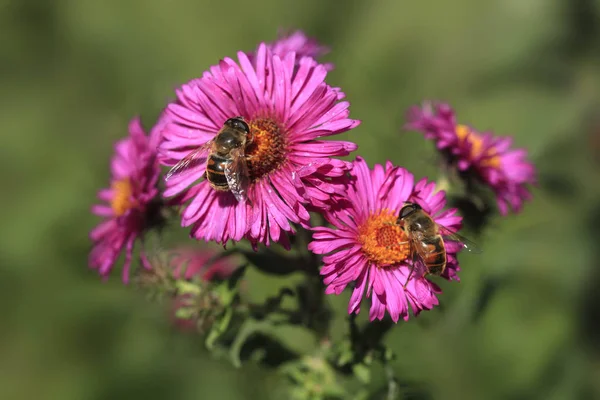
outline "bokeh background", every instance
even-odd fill
[[[125,135],[128,120],[139,113],[148,129],[180,83],[197,76],[221,58],[254,48],[258,42],[275,40],[278,29],[302,29],[333,49],[325,59],[337,65],[328,78],[330,85],[342,87],[352,105],[350,114],[364,122],[344,137],[359,144],[359,151],[371,164],[389,159],[414,171],[417,176],[435,176],[433,147],[417,134],[400,134],[406,108],[427,98],[446,100],[455,107],[461,121],[515,137],[516,146],[527,148],[539,171],[539,185],[534,191],[535,198],[520,215],[493,219],[477,241],[485,252],[479,256],[462,255],[462,282],[443,286],[442,307],[393,328],[386,341],[399,354],[394,370],[401,379],[414,382],[435,399],[600,399],[600,226],[600,0],[529,0],[343,1],[157,1],[4,0],[0,2],[0,162],[4,184],[0,207],[0,399],[282,399],[282,376],[249,363],[237,369],[205,352],[200,338],[173,330],[164,308],[147,301],[138,292],[121,284],[118,272],[105,284],[87,267],[88,231],[99,221],[88,212],[98,188],[107,185],[113,142]],[[348,293],[328,300],[339,312],[334,331],[340,338],[345,329],[344,314]],[[291,330],[284,335],[300,350],[315,347],[307,333]],[[251,289],[275,293],[278,281],[255,275]],[[384,376],[375,374],[374,387],[384,382]]]

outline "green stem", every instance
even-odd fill
[[[390,364],[386,362],[385,367],[386,376],[388,381],[388,387],[386,399],[389,400],[395,400],[398,396],[398,385],[393,369]]]

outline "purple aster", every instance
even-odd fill
[[[174,278],[190,280],[195,277],[199,277],[204,281],[211,281],[217,279],[225,279],[230,276],[234,270],[234,266],[231,260],[227,258],[222,258],[213,262],[207,267],[207,263],[219,253],[211,249],[202,249],[187,247],[182,247],[172,251],[174,257],[170,260],[172,265]],[[184,268],[184,274],[182,277],[182,268]]]
[[[160,138],[161,123],[157,124],[148,137],[145,133],[139,119],[135,118],[129,123],[129,137],[119,141],[115,146],[115,154],[111,162],[111,179],[110,188],[100,190],[98,197],[105,203],[92,206],[93,213],[105,219],[89,235],[94,243],[89,258],[90,267],[98,270],[101,276],[108,277],[118,258],[124,250],[125,256],[122,278],[126,284],[129,279],[129,273],[135,240],[143,236],[145,230],[157,223],[160,213],[160,198],[157,187],[160,169],[157,159],[157,148]],[[139,253],[143,264],[148,267],[143,251]]]
[[[412,107],[409,111],[407,129],[421,131],[427,139],[435,140],[438,149],[442,152],[450,165],[455,166],[460,172],[474,176],[482,183],[488,186],[494,191],[501,214],[505,215],[509,213],[509,207],[515,212],[520,211],[524,202],[532,198],[527,186],[535,183],[535,168],[527,159],[527,152],[523,149],[511,149],[513,138],[496,136],[489,132],[480,133],[471,127],[457,123],[454,111],[449,105],[441,103],[433,104],[427,102],[421,107]]]
[[[283,58],[287,53],[294,52],[296,53],[298,59],[305,56],[317,59],[326,54],[331,50],[326,46],[320,45],[316,39],[308,37],[302,31],[298,30],[290,34],[280,34],[277,40],[267,45],[274,55],[276,54]],[[329,71],[334,68],[333,64],[329,63],[323,65]]]
[[[205,179],[200,182],[207,165],[203,162],[169,178],[164,196],[175,196],[180,204],[188,203],[182,215],[182,226],[192,226],[191,235],[196,238],[225,244],[230,239],[238,241],[245,237],[255,244],[260,242],[268,245],[271,240],[287,245],[287,237],[284,232],[293,232],[291,222],[307,227],[309,223],[308,207],[327,207],[331,195],[343,192],[343,188],[332,181],[344,175],[351,163],[330,157],[347,155],[358,147],[353,143],[342,141],[324,141],[319,139],[347,131],[358,125],[359,121],[349,119],[349,103],[338,101],[345,96],[325,83],[326,68],[307,56],[298,59],[293,52],[281,57],[271,52],[266,45],[261,44],[253,63],[243,51],[238,53],[239,64],[228,57],[203,74],[202,78],[192,80],[177,90],[177,100],[167,106],[167,113],[172,122],[165,127],[161,144],[162,162],[168,166],[174,165],[194,149],[214,138],[227,119],[241,115],[250,126],[249,143],[244,150],[250,181],[247,202],[238,202],[230,191],[215,191]]]
[[[313,241],[308,246],[315,254],[324,254],[322,271],[327,294],[339,294],[351,283],[355,284],[348,308],[348,313],[359,313],[363,295],[371,298],[370,320],[383,319],[386,309],[395,323],[401,317],[408,320],[410,307],[416,316],[422,309],[430,309],[439,303],[436,294],[441,292],[438,286],[419,273],[411,273],[412,261],[410,254],[411,246],[403,229],[396,224],[399,213],[405,202],[417,203],[441,226],[455,233],[460,226],[461,217],[456,215],[456,209],[443,210],[446,202],[444,192],[435,190],[435,184],[424,179],[415,184],[413,175],[403,168],[395,167],[389,162],[385,166],[377,165],[371,170],[362,158],[355,160],[347,193],[345,206],[339,210],[326,212],[327,219],[335,227],[314,227]],[[455,242],[446,242],[447,264],[442,277],[451,280],[459,280],[455,273],[459,270],[456,254],[463,246]]]

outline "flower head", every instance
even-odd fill
[[[157,187],[160,170],[157,158],[157,150],[160,134],[160,122],[147,137],[138,118],[131,120],[129,127],[129,137],[117,142],[114,156],[111,163],[111,179],[110,188],[100,190],[98,197],[105,203],[92,206],[92,212],[105,219],[89,234],[94,244],[88,260],[90,267],[96,269],[103,277],[107,277],[114,266],[117,259],[124,250],[125,256],[122,278],[124,282],[128,282],[134,244],[137,239],[143,236],[145,230],[159,222],[160,210],[160,200]],[[145,253],[141,252],[142,263],[146,266]]]
[[[344,207],[325,213],[333,227],[314,227],[313,241],[309,245],[309,249],[317,254],[325,254],[321,271],[326,285],[326,293],[340,294],[349,283],[355,282],[348,309],[348,313],[358,313],[363,296],[371,297],[370,320],[382,319],[387,311],[396,323],[401,316],[407,321],[410,307],[415,315],[424,309],[429,309],[438,304],[436,294],[440,292],[439,287],[427,279],[418,262],[413,271],[410,242],[404,230],[396,223],[399,213],[405,202],[417,203],[430,215],[437,224],[455,233],[460,226],[461,217],[456,215],[456,209],[443,210],[446,201],[444,191],[435,191],[435,184],[424,179],[415,184],[413,175],[403,168],[395,167],[389,162],[384,166],[376,165],[371,171],[364,160],[358,158],[354,163]],[[462,246],[455,242],[446,242],[447,264],[442,276],[447,279],[458,279],[455,273],[459,270],[456,254]]]
[[[247,164],[250,184],[247,192],[248,202],[238,202],[230,191],[217,191],[205,180],[200,181],[207,167],[204,161],[170,178],[164,196],[178,195],[177,199],[182,204],[189,202],[182,215],[182,226],[192,226],[191,234],[194,238],[225,243],[231,239],[237,242],[246,236],[253,244],[279,241],[286,245],[287,237],[284,232],[293,232],[291,223],[309,226],[308,206],[327,207],[331,195],[344,190],[330,180],[343,176],[351,164],[331,157],[346,155],[357,148],[354,143],[339,141],[324,141],[319,138],[344,132],[358,125],[358,121],[349,119],[349,102],[340,102],[343,93],[325,84],[326,69],[311,58],[303,57],[298,61],[294,52],[281,57],[271,52],[263,43],[258,50],[255,61],[251,62],[245,53],[238,52],[239,64],[227,57],[199,78],[191,81],[177,90],[177,100],[167,106],[167,112],[172,121],[163,129],[163,140],[160,147],[164,165],[173,166],[193,150],[214,138],[227,119],[242,115],[250,128],[250,143],[246,145],[244,158]]]
[[[527,152],[523,149],[511,149],[512,138],[496,136],[489,132],[480,133],[471,127],[457,123],[454,111],[449,105],[441,103],[437,104],[426,103],[421,107],[412,107],[409,111],[407,129],[420,131],[424,134],[425,138],[434,140],[438,148],[444,155],[449,164],[456,167],[461,173],[474,176],[482,183],[488,186],[494,191],[500,212],[505,215],[509,212],[509,208],[516,212],[520,210],[524,201],[529,200],[531,196],[527,188],[529,184],[535,183],[535,170],[532,164],[527,161]]]
[[[233,272],[234,266],[230,259],[224,258],[219,259],[209,264],[209,261],[218,254],[214,250],[183,247],[172,252],[173,256],[170,263],[173,270],[173,276],[177,279],[184,279],[189,280],[198,277],[204,281],[212,281],[216,279],[225,279]]]
[[[295,52],[298,59],[305,56],[317,59],[326,54],[331,50],[327,47],[319,44],[316,39],[306,36],[304,32],[299,30],[289,34],[280,34],[277,40],[267,45],[273,53],[283,57],[288,53]],[[323,65],[329,71],[334,68],[333,64],[329,63]]]

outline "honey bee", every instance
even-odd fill
[[[414,203],[406,203],[400,211],[396,224],[402,228],[406,234],[410,243],[413,262],[412,268],[407,279],[407,284],[415,269],[421,277],[429,274],[439,276],[445,271],[447,262],[446,246],[444,239],[459,243],[462,247],[471,252],[479,253],[480,251],[475,244],[468,239],[461,236],[436,223],[430,215],[422,209],[421,205]],[[419,268],[419,260],[423,267]]]
[[[206,159],[206,170],[203,176],[209,183],[212,188],[219,191],[231,191],[238,202],[245,202],[247,198],[247,189],[250,180],[245,155],[245,148],[250,142],[249,138],[250,128],[241,115],[227,120],[213,139],[194,150],[172,167],[166,175],[165,180],[169,180],[172,176],[182,172]]]

